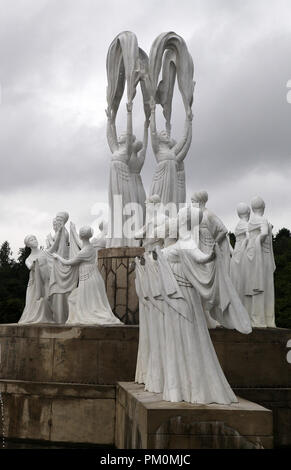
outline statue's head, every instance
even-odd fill
[[[237,205],[237,213],[240,219],[241,218],[246,218],[248,221],[250,217],[250,208],[246,203],[242,202]]]
[[[265,207],[265,203],[263,199],[261,197],[257,196],[251,200],[251,207],[254,213],[256,214],[263,215],[264,213]]]
[[[69,213],[67,212],[58,212],[55,219],[56,221],[57,226],[60,227],[64,226],[67,222],[69,218]]]
[[[30,234],[25,237],[24,242],[25,246],[32,249],[33,248],[38,248],[38,241],[35,235]]]
[[[191,199],[192,203],[200,205],[198,206],[200,207],[204,207],[206,204],[208,200],[208,194],[207,192],[203,190],[203,191],[194,192],[192,195]]]
[[[93,235],[93,229],[89,226],[84,226],[80,228],[79,232],[79,236],[81,240],[89,240]]]
[[[166,130],[162,130],[162,131],[158,133],[158,137],[160,142],[166,144],[168,144],[169,145],[171,141],[168,133]]]

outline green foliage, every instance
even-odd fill
[[[8,242],[7,241],[2,244],[0,251],[0,323],[14,323],[18,322],[23,310],[25,303],[26,288],[29,276],[29,272],[24,263],[25,259],[28,255],[30,250],[26,248],[19,250],[19,256],[17,261],[11,260],[12,253]]]
[[[291,328],[291,233],[287,228],[282,228],[273,239],[273,244],[276,267],[275,276],[275,288],[276,310],[276,324],[278,327]]]

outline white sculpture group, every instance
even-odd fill
[[[251,202],[251,209],[246,203],[240,203],[237,207],[237,212],[240,219],[235,230],[236,241],[231,260],[231,277],[239,295],[250,316],[253,327],[275,327],[274,296],[274,276],[275,266],[272,243],[272,226],[264,216],[265,204],[261,197],[254,197]],[[250,218],[251,210],[252,208],[252,214]]]
[[[25,239],[24,244],[32,250],[26,261],[26,265],[30,271],[29,283],[27,287],[26,302],[25,308],[19,322],[23,324],[45,323],[102,325],[107,324],[121,324],[120,320],[114,316],[108,301],[103,279],[97,267],[97,250],[104,245],[105,238],[101,235],[105,233],[101,231],[99,238],[95,240],[95,245],[89,242],[93,235],[92,227],[85,226],[81,228],[78,235],[74,226],[71,222],[70,237],[65,225],[69,218],[69,213],[63,212],[57,215],[53,222],[54,235],[49,234],[47,238],[47,249],[41,250],[38,246],[38,241],[34,235],[28,235]],[[104,223],[101,228],[105,230]]]
[[[199,248],[193,237],[194,225],[198,225],[203,216],[202,210],[188,206],[180,209],[176,222],[178,231],[176,239],[163,248],[156,245],[154,251],[147,251],[143,257],[135,259],[136,267],[136,287],[140,301],[140,335],[136,374],[136,382],[145,384],[145,389],[155,393],[162,393],[163,399],[176,402],[183,401],[194,403],[217,403],[228,404],[237,400],[225,378],[216,355],[209,333],[205,313],[206,309],[225,327],[235,329],[246,334],[251,332],[251,326],[248,314],[241,302],[230,280],[218,245],[213,245],[209,254],[203,253]],[[164,238],[169,240],[169,231]]]
[[[148,129],[150,125],[152,147],[157,162],[149,195],[159,195],[163,204],[184,204],[186,196],[184,160],[190,147],[192,138],[192,107],[194,87],[193,75],[194,71],[193,62],[184,40],[174,32],[160,34],[153,43],[149,56],[139,47],[136,36],[130,32],[123,32],[118,35],[110,45],[107,56],[107,75],[108,79],[107,98],[107,136],[109,147],[112,153],[109,184],[109,235],[106,247],[135,246],[139,244],[137,240],[125,234],[125,228],[131,206],[136,211],[135,230],[141,228],[145,221],[145,202],[146,196],[140,173],[144,163],[148,139]],[[185,134],[178,144],[171,136],[171,119],[173,94],[176,78],[185,108]],[[134,97],[139,83],[143,97],[145,118],[143,143],[137,142],[133,133],[132,110]],[[125,87],[127,83],[127,130],[117,138],[116,117]],[[161,104],[165,120],[165,130],[158,132],[156,124],[156,104]],[[158,80],[162,68],[162,80]]]
[[[206,207],[208,196],[206,190],[193,193],[190,204],[186,204],[186,194],[184,161],[192,141],[193,63],[184,40],[175,33],[164,33],[157,37],[152,46],[149,57],[138,46],[136,35],[130,32],[123,32],[116,37],[110,46],[107,57],[107,140],[112,153],[109,183],[109,221],[100,223],[100,234],[92,240],[93,232],[90,227],[82,227],[78,235],[75,226],[71,222],[70,235],[65,227],[70,215],[65,212],[58,213],[53,222],[54,234],[48,234],[46,250],[39,249],[36,237],[28,234],[24,244],[32,250],[25,263],[30,271],[25,308],[19,323],[45,323],[105,325],[122,323],[112,313],[107,297],[103,280],[97,266],[97,251],[106,247],[143,246],[145,250],[144,256],[135,258],[136,276],[136,289],[139,299],[140,334],[136,373],[136,382],[145,384],[145,390],[162,394],[164,400],[179,402],[228,404],[237,401],[220,367],[208,330],[220,326],[247,334],[255,327],[274,327],[274,288],[273,275],[275,267],[272,246],[272,227],[264,217],[265,203],[260,197],[254,198],[251,203],[253,214],[246,204],[240,203],[236,209],[240,220],[235,230],[236,242],[233,250],[230,244],[227,229],[221,220]],[[185,134],[177,144],[171,136],[172,99],[176,78],[185,108]],[[145,117],[143,141],[137,141],[133,133],[132,109],[138,83],[142,91]],[[148,199],[145,192],[140,173],[146,156],[149,127],[156,166]],[[127,84],[127,113],[126,132],[117,137],[116,117],[125,88]],[[134,204],[136,213],[134,236],[128,236],[124,231],[129,214],[127,204]],[[165,130],[158,132],[156,124],[156,104],[161,104],[165,120]],[[174,212],[165,210],[168,206],[174,207]]]

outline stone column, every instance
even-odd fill
[[[138,299],[135,288],[135,272],[131,265],[136,256],[141,256],[144,252],[144,248],[138,247],[121,247],[117,248],[109,248],[98,250],[98,266],[104,280],[108,297],[112,310],[117,317],[126,324],[139,324],[139,306]]]

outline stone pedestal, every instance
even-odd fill
[[[33,440],[41,442],[109,445],[114,446],[115,422],[115,386],[98,386],[78,384],[68,384],[22,381],[0,380],[0,389],[3,399],[5,439]]]
[[[52,440],[65,438],[69,442],[83,442],[113,445],[115,422],[115,386],[118,381],[129,382],[134,381],[138,342],[139,327],[130,325],[95,327],[96,326],[27,325],[9,324],[0,326],[0,346],[1,350],[0,377],[5,409],[8,414],[6,418],[8,437],[15,438]],[[283,329],[255,329],[250,335],[244,335],[234,331],[219,328],[210,332],[212,340],[222,367],[230,384],[237,395],[272,410],[274,418],[274,437],[276,446],[291,446],[291,365],[287,361],[287,343],[291,336],[291,330]],[[67,416],[72,430],[65,433],[67,437],[60,438],[61,428],[60,421],[55,420],[62,408]],[[108,432],[103,440],[102,433],[104,422],[100,417],[105,409],[108,417]],[[43,431],[39,431],[39,422],[43,423]],[[77,426],[80,426],[80,434],[77,438]],[[88,434],[85,433],[88,418]],[[50,426],[53,421],[55,430]],[[85,422],[82,416],[87,416]]]
[[[116,436],[115,440],[117,448],[122,449],[240,449],[270,449],[273,445],[272,412],[261,406],[239,397],[239,402],[231,405],[194,405],[186,403],[174,403],[163,401],[161,395],[143,391],[144,386],[133,383],[119,383],[117,389],[116,428]]]
[[[104,280],[109,301],[113,312],[120,320],[126,324],[138,324],[138,299],[135,288],[135,272],[131,265],[136,256],[141,256],[144,252],[144,248],[134,247],[126,247],[122,248],[111,248],[103,249],[98,252],[98,266]]]

